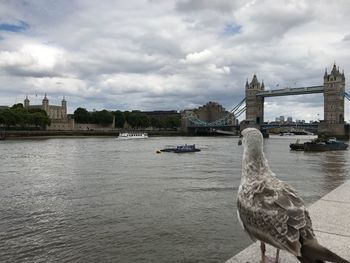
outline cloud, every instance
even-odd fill
[[[60,73],[57,69],[59,64],[64,63],[63,51],[46,45],[40,44],[31,44],[25,44],[16,51],[0,51],[0,70],[2,69],[7,74],[15,76],[30,77],[43,77],[60,75]]]
[[[209,101],[216,101],[231,110],[244,96],[244,83],[256,73],[260,81],[264,80],[266,87],[273,90],[277,87],[316,85],[322,84],[325,66],[330,68],[334,60],[348,76],[350,69],[350,55],[348,51],[349,31],[347,26],[350,22],[350,5],[345,0],[327,1],[283,1],[263,0],[259,1],[189,0],[100,1],[84,0],[67,1],[41,0],[33,1],[0,1],[0,82],[1,104],[12,105],[16,97],[47,93],[53,101],[59,101],[65,94],[71,111],[80,106],[90,109],[119,109],[124,110],[181,109],[202,105]],[[314,119],[308,113],[323,112],[323,99],[320,95],[315,97],[300,96],[269,99],[265,118],[274,119],[274,116],[288,115],[290,109],[283,104],[298,105],[292,114],[300,118],[304,115]],[[345,116],[350,121],[350,113],[346,112]]]
[[[242,3],[245,1],[237,1],[215,0],[181,0],[176,2],[176,9],[180,11],[189,12],[193,12],[203,10],[214,10],[220,12],[231,12]]]

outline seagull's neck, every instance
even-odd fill
[[[242,180],[246,181],[247,180],[255,180],[262,176],[272,175],[272,173],[270,169],[267,161],[262,150],[258,149],[253,150],[255,151],[244,150],[243,156],[242,171]]]

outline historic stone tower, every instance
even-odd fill
[[[49,116],[49,101],[46,95],[46,94],[45,92],[45,96],[42,102],[42,107],[48,114]]]
[[[339,68],[334,64],[333,68],[330,74],[327,74],[327,68],[324,75],[324,120],[326,123],[339,124],[344,124],[344,101],[345,83],[345,79],[344,72],[342,73],[339,72]]]
[[[341,137],[345,135],[344,114],[344,103],[345,81],[345,77],[344,72],[340,73],[339,68],[338,69],[334,63],[332,70],[330,74],[328,74],[326,69],[324,76],[324,120],[319,126],[319,133],[326,136],[337,136]]]
[[[256,96],[256,94],[262,91],[264,91],[264,84],[262,81],[261,85],[254,73],[254,75],[252,80],[249,84],[247,79],[247,81],[245,86],[246,108],[246,121],[248,121],[250,125],[255,125],[260,126],[264,121],[264,98],[259,96]]]
[[[29,108],[30,104],[30,102],[28,98],[28,96],[26,96],[26,99],[24,101],[24,108]]]
[[[67,100],[66,102],[65,97],[63,97],[63,99],[61,103],[62,103],[61,118],[63,119],[67,118]]]

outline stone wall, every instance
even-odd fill
[[[318,128],[318,133],[319,137],[328,137],[345,138],[349,138],[349,134],[346,134],[345,124],[328,123],[322,122],[320,122]]]

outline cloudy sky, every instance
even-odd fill
[[[46,92],[51,104],[58,104],[65,95],[71,113],[79,106],[89,109],[152,110],[179,110],[198,106],[214,100],[231,110],[244,96],[244,86],[247,78],[251,79],[255,72],[259,80],[264,80],[267,89],[323,84],[323,75],[326,67],[331,68],[334,62],[345,72],[346,78],[350,80],[350,0],[325,1],[297,0],[127,0],[0,0],[0,105],[11,105],[17,102],[22,102],[27,94],[32,104],[39,104]],[[316,95],[268,98],[265,103],[265,119],[273,120],[280,115],[291,116],[295,119],[323,119],[323,95]],[[346,119],[350,121],[350,105],[346,102]]]

